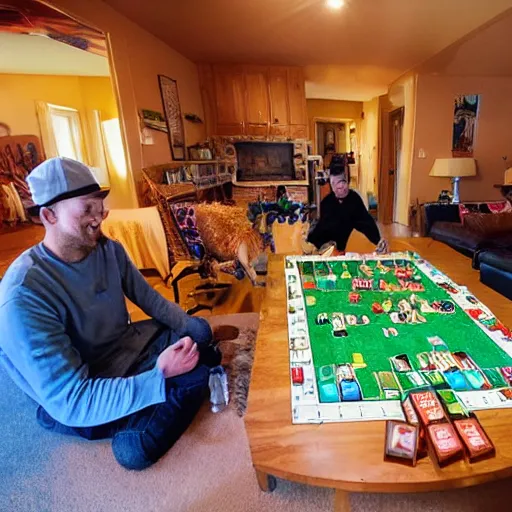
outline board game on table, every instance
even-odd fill
[[[415,253],[402,252],[380,256],[351,254],[326,259],[318,256],[290,256],[285,259],[292,396],[292,423],[313,423],[397,419],[404,419],[401,402],[408,392],[425,389],[451,389],[469,411],[512,406],[512,334],[466,287],[459,286]]]

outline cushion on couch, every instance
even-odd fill
[[[466,214],[463,219],[463,226],[472,232],[486,238],[508,233],[512,233],[512,212],[506,212],[504,213],[491,214],[477,213]]]
[[[508,272],[512,274],[512,250],[500,249],[493,249],[495,250],[482,251],[479,256],[480,263],[483,263],[498,269]]]
[[[481,244],[486,240],[483,236],[475,232],[471,232],[460,223],[452,222],[435,222],[431,228],[430,235],[433,239],[446,243],[451,246],[472,253],[480,248]]]

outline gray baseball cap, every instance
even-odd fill
[[[65,199],[97,193],[97,197],[105,197],[109,194],[109,189],[102,189],[89,167],[73,159],[62,157],[55,157],[45,161],[33,169],[26,179],[30,189],[34,203],[39,207],[49,206]]]

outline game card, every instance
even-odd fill
[[[466,448],[468,456],[469,462],[475,462],[495,455],[495,448],[478,421],[475,417],[454,420],[454,425]]]
[[[395,462],[399,462],[414,466],[416,463],[418,444],[419,427],[418,426],[396,421],[386,421],[386,427],[385,450],[385,460]]]

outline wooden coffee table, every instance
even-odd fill
[[[259,485],[264,491],[273,490],[276,477],[303,483],[336,489],[335,510],[350,510],[349,492],[407,493],[433,491],[465,487],[512,476],[512,409],[479,412],[478,417],[496,447],[497,453],[495,458],[473,464],[461,461],[442,469],[437,468],[429,458],[422,459],[414,468],[383,462],[385,422],[377,421],[370,422],[293,425],[291,419],[291,399],[285,282],[284,277],[284,256],[273,255],[269,260],[266,298],[262,306],[247,412],[245,419],[252,459]],[[426,238],[395,239],[390,246],[393,251],[406,250],[416,251],[459,284],[464,284],[507,325],[512,325],[512,303],[479,282],[479,273],[471,268],[471,260],[445,245]],[[364,245],[361,252],[369,249]],[[353,252],[359,248],[349,247]]]

